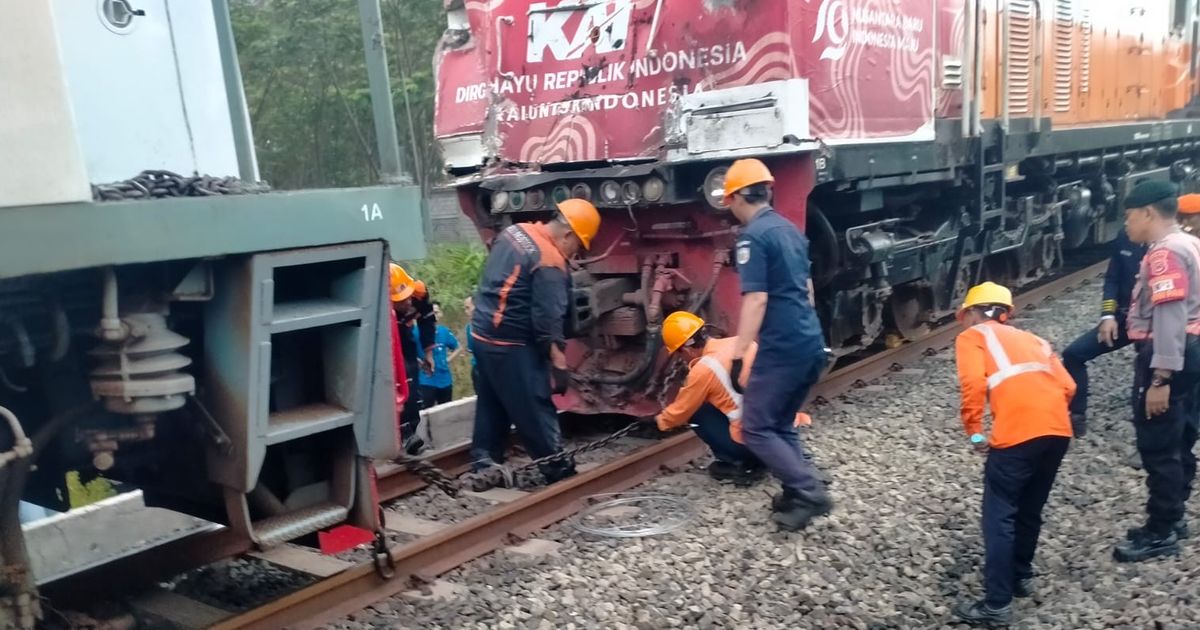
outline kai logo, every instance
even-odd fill
[[[817,43],[823,36],[827,36],[828,43],[820,55],[820,59],[840,60],[844,56],[847,47],[846,43],[850,27],[850,22],[846,0],[824,0],[819,9],[816,24],[816,28],[812,42]]]
[[[544,61],[547,51],[552,59],[560,61],[579,59],[589,47],[594,47],[596,53],[603,54],[623,49],[627,42],[632,11],[632,0],[609,0],[586,2],[582,0],[564,0],[552,8],[543,2],[531,4],[529,10],[529,27],[527,55],[527,62],[535,63]]]

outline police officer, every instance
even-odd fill
[[[1105,275],[1100,319],[1097,326],[1079,336],[1063,352],[1063,363],[1077,385],[1077,391],[1070,405],[1072,427],[1075,437],[1085,436],[1087,427],[1087,409],[1089,392],[1087,363],[1096,358],[1123,348],[1130,344],[1126,330],[1126,321],[1130,300],[1138,269],[1146,250],[1146,245],[1134,243],[1123,231],[1111,242],[1111,255]]]
[[[415,456],[425,444],[417,434],[422,404],[419,383],[419,370],[431,371],[431,366],[421,357],[432,357],[432,349],[436,342],[436,317],[423,284],[413,278],[399,264],[391,263],[390,268],[391,299],[398,330],[400,351],[403,357],[408,395],[401,412],[401,434],[405,451]]]
[[[821,327],[811,300],[810,265],[807,240],[794,224],[780,216],[770,205],[773,176],[763,163],[755,159],[737,160],[727,172],[724,183],[724,203],[744,226],[736,245],[736,259],[743,297],[737,337],[732,353],[731,380],[738,383],[748,351],[757,339],[759,346],[753,370],[745,388],[742,430],[745,445],[781,482],[784,491],[772,501],[772,519],[783,530],[794,531],[806,527],[812,518],[829,513],[834,506],[812,462],[804,456],[803,444],[792,422],[811,388],[819,379],[827,363]]]
[[[474,299],[475,311],[470,325],[478,371],[476,412],[471,451],[475,471],[504,462],[506,436],[513,424],[527,452],[534,458],[543,458],[561,450],[561,435],[551,393],[564,393],[568,386],[564,330],[570,282],[566,261],[582,249],[588,249],[600,226],[600,216],[593,204],[581,199],[569,199],[557,204],[557,214],[550,222],[513,224],[498,235],[490,252]],[[539,468],[549,484],[575,474],[574,461],[567,460],[545,463]]]
[[[1128,318],[1128,335],[1137,347],[1134,374],[1133,413],[1137,447],[1147,476],[1147,523],[1126,532],[1126,541],[1117,546],[1113,555],[1117,561],[1129,562],[1178,553],[1178,537],[1186,533],[1185,502],[1196,466],[1191,454],[1196,438],[1195,418],[1189,413],[1200,371],[1200,242],[1182,231],[1175,221],[1178,204],[1176,186],[1166,181],[1149,181],[1138,184],[1126,198],[1125,228],[1132,241],[1150,245],[1140,269]]]
[[[965,330],[955,339],[956,362],[961,391],[961,419],[975,449],[986,454],[982,523],[986,554],[984,570],[985,599],[956,607],[955,615],[971,624],[1007,623],[1011,618],[1011,599],[1032,595],[1033,561],[1041,529],[1043,510],[1072,436],[1068,403],[1075,391],[1075,384],[1045,340],[1007,324],[1013,307],[1010,289],[987,281],[969,290],[957,316]],[[984,411],[990,404],[992,415],[990,438],[984,436]]]

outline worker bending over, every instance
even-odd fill
[[[1074,382],[1045,340],[1007,324],[1013,305],[1009,289],[987,281],[970,289],[957,317],[966,330],[955,339],[956,359],[961,391],[961,419],[975,449],[987,453],[981,523],[985,542],[984,599],[959,606],[954,613],[968,623],[1007,623],[1011,618],[1011,598],[1030,596],[1032,587],[1032,564],[1040,532],[1043,509],[1072,436],[1068,404],[1076,390]],[[984,409],[990,403],[993,420],[989,439],[984,437]]]
[[[792,422],[812,386],[818,381],[828,361],[818,317],[812,303],[808,241],[796,226],[778,214],[770,205],[774,178],[765,165],[754,158],[736,161],[727,172],[724,183],[724,204],[744,226],[736,245],[736,259],[743,297],[737,336],[732,352],[730,374],[736,390],[752,343],[759,341],[755,367],[746,384],[742,426],[744,444],[781,482],[784,491],[772,500],[772,518],[781,529],[793,531],[806,527],[812,518],[829,513],[834,506],[813,463],[803,455],[804,447]]]
[[[433,369],[422,357],[432,357],[432,349],[436,342],[436,319],[424,284],[414,279],[398,264],[390,263],[390,293],[399,339],[400,351],[404,359],[406,384],[408,395],[401,411],[401,434],[405,451],[412,455],[418,453],[425,444],[417,434],[422,406],[419,384],[419,372]]]
[[[687,423],[712,451],[715,460],[708,467],[709,474],[718,481],[729,481],[742,486],[750,485],[763,477],[764,469],[762,462],[744,446],[742,432],[743,396],[734,389],[730,374],[735,339],[712,336],[701,318],[689,312],[679,311],[671,314],[664,320],[662,331],[664,345],[669,353],[680,353],[689,363],[689,371],[685,382],[672,403],[654,418],[661,431],[669,431]],[[751,371],[758,344],[752,343],[744,356],[740,385],[744,387]],[[806,414],[796,414],[795,425],[799,426],[811,423]]]
[[[1077,392],[1070,404],[1072,426],[1075,437],[1082,437],[1086,434],[1089,387],[1087,363],[1098,357],[1126,347],[1131,343],[1126,332],[1126,322],[1132,292],[1139,266],[1146,250],[1146,246],[1132,242],[1123,231],[1111,243],[1111,253],[1104,279],[1100,318],[1096,326],[1080,335],[1062,352],[1062,362],[1077,385]]]
[[[1147,523],[1126,532],[1126,541],[1116,547],[1113,555],[1117,561],[1129,562],[1178,553],[1178,538],[1187,533],[1184,515],[1197,464],[1192,450],[1198,436],[1194,403],[1195,391],[1200,375],[1200,265],[1200,240],[1187,235],[1176,223],[1178,204],[1175,185],[1162,180],[1139,183],[1127,196],[1125,228],[1132,241],[1149,245],[1133,294],[1128,323],[1128,334],[1137,348],[1134,373],[1133,415],[1137,448],[1147,475]]]
[[[538,459],[561,451],[561,433],[551,393],[564,393],[569,385],[565,351],[564,322],[567,312],[570,281],[566,261],[590,245],[600,226],[600,215],[593,205],[582,199],[568,199],[558,204],[556,216],[546,223],[522,223],[508,227],[494,239],[474,301],[475,311],[470,325],[477,365],[477,401],[471,451],[474,471],[504,462],[507,434],[513,425],[528,454]],[[549,484],[575,474],[574,462],[569,459],[542,464],[540,469]]]

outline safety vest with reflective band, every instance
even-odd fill
[[[660,430],[671,430],[688,422],[694,413],[705,403],[710,403],[730,419],[730,436],[735,442],[742,443],[741,421],[743,408],[743,395],[734,390],[728,367],[731,363],[735,338],[709,339],[705,346],[703,357],[692,362],[687,379],[674,400],[656,419]],[[751,344],[743,358],[742,384],[747,382],[757,351],[757,344]],[[797,414],[797,426],[808,417]]]
[[[1019,375],[1034,372],[1052,373],[1049,361],[1052,351],[1048,343],[1041,339],[1033,336],[1040,344],[1046,356],[1046,360],[1014,363],[1010,360],[995,330],[986,324],[980,324],[972,327],[984,336],[987,349],[998,370],[986,378],[989,391],[994,389],[1007,380]]]
[[[985,407],[991,406],[993,420],[989,442],[995,448],[1005,448],[1042,436],[1072,436],[1067,405],[1075,391],[1075,384],[1047,342],[1031,333],[995,322],[988,322],[971,327],[956,338],[956,359],[961,389],[961,415],[967,434],[984,433],[983,420]]]

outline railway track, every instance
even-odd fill
[[[212,626],[221,630],[292,627],[309,628],[348,615],[395,594],[412,589],[414,584],[432,582],[436,577],[471,560],[521,540],[582,510],[591,495],[625,491],[646,481],[663,471],[679,468],[706,452],[703,443],[690,432],[675,435],[538,491],[527,494],[457,524],[445,527],[411,542],[395,545],[389,551],[393,575],[385,580],[370,562],[355,565],[257,608],[224,619]],[[921,340],[883,351],[831,372],[814,390],[815,404],[828,400],[951,345],[959,329],[954,323],[939,326]],[[1015,298],[1018,312],[1094,279],[1103,272],[1104,263],[1097,263],[1030,289]],[[394,497],[424,486],[420,480],[399,470],[381,478],[381,494]],[[458,449],[440,454],[436,462],[452,470],[466,466],[465,453]]]

